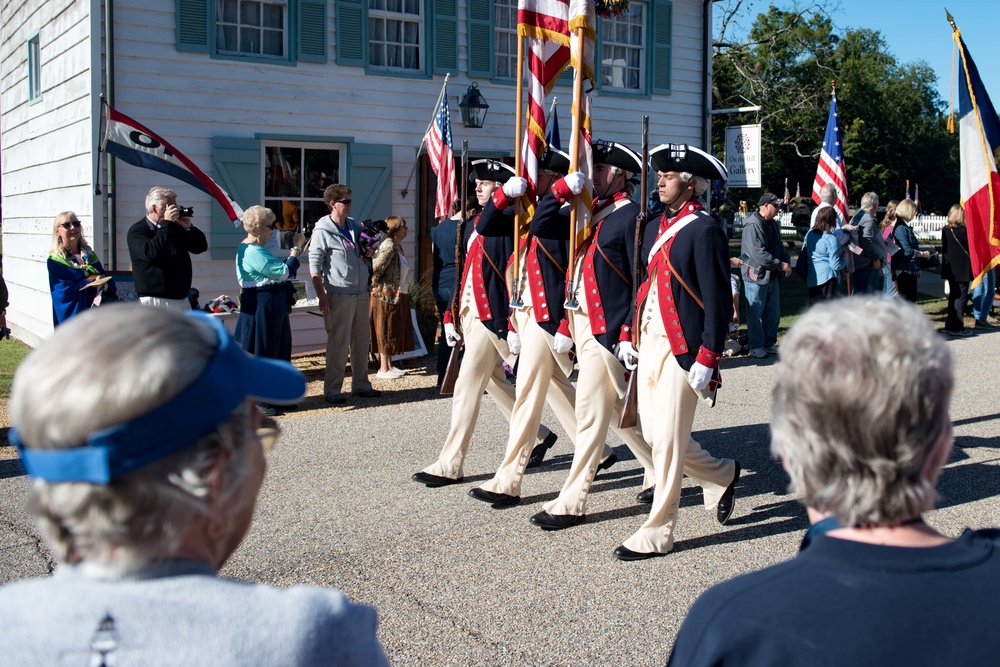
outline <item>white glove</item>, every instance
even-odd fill
[[[585,176],[580,172],[574,172],[567,175],[563,179],[568,189],[575,195],[577,195],[581,193],[585,184]]]
[[[637,367],[639,356],[639,354],[630,341],[624,341],[619,343],[617,355],[618,359],[623,362],[627,370],[634,371]]]
[[[692,388],[698,391],[705,389],[709,384],[714,372],[713,369],[709,368],[698,362],[694,362],[689,372],[688,381]]]
[[[519,177],[512,177],[502,185],[502,190],[507,197],[513,199],[524,195],[527,189],[527,183],[526,179]]]
[[[446,343],[450,347],[454,347],[461,341],[461,337],[457,331],[456,327],[451,322],[446,322],[444,325],[444,331]]]
[[[553,349],[556,354],[564,354],[570,351],[573,346],[573,339],[558,332],[554,335]]]
[[[514,331],[508,331],[507,336],[507,341],[510,353],[513,355],[519,354],[521,347],[521,342],[518,334]]]

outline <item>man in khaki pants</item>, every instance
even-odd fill
[[[513,235],[492,237],[482,236],[470,226],[466,239],[467,255],[461,292],[452,297],[460,300],[461,335],[456,331],[449,308],[444,315],[445,334],[449,345],[464,344],[465,351],[454,391],[451,428],[437,460],[423,470],[412,475],[413,480],[432,488],[447,486],[461,482],[464,474],[464,462],[480,410],[483,391],[487,391],[506,418],[510,420],[515,397],[514,387],[507,381],[502,366],[504,359],[513,362],[514,357],[508,345],[509,294],[504,273],[513,248]],[[508,165],[490,160],[473,161],[470,177],[476,184],[476,195],[480,205],[486,206],[514,173]],[[555,435],[542,426],[536,435],[548,446],[556,439]]]
[[[576,422],[576,446],[569,474],[558,497],[545,505],[543,511],[531,516],[531,522],[545,530],[560,530],[585,521],[586,499],[597,471],[612,464],[617,458],[604,460],[608,427],[617,422],[625,387],[625,370],[611,351],[628,313],[631,294],[630,279],[637,205],[629,198],[626,185],[631,173],[641,169],[640,157],[626,147],[612,143],[595,145],[594,193],[596,198],[592,235],[579,250],[575,269],[575,283],[579,288],[579,310],[568,310],[554,338],[557,343],[575,342],[580,369],[577,382],[575,414]],[[541,239],[568,240],[570,232],[568,217],[559,213],[560,207],[583,189],[583,174],[575,173],[555,182],[551,193],[540,201],[530,231]],[[651,450],[637,429],[617,431],[649,475],[652,471]]]
[[[655,490],[651,513],[641,528],[613,552],[615,557],[628,562],[664,555],[672,549],[683,474],[702,486],[705,509],[716,509],[718,522],[725,525],[732,513],[735,487],[740,475],[739,462],[712,457],[690,435],[700,393],[713,402],[718,372],[733,307],[730,288],[728,246],[724,231],[694,198],[707,190],[707,178],[726,180],[726,168],[715,158],[693,147],[665,143],[650,152],[650,165],[657,171],[659,200],[667,207],[658,224],[659,234],[648,253],[648,276],[637,295],[640,353],[624,340],[619,347],[619,357],[637,372],[638,405],[644,436],[652,444]]]

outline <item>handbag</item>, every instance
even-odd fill
[[[800,278],[804,280],[808,279],[808,270],[810,261],[807,247],[806,247],[804,243],[802,249],[796,261],[794,268],[794,273]]]

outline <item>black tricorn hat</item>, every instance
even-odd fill
[[[604,142],[598,141],[592,145],[594,165],[605,164],[621,168],[634,174],[642,172],[642,160],[640,155],[625,145],[615,142]]]
[[[514,168],[502,162],[490,159],[481,159],[470,162],[471,169],[469,173],[469,178],[473,183],[477,180],[492,181],[503,183],[514,175]]]
[[[570,156],[565,152],[549,147],[539,162],[539,168],[559,173],[563,175],[568,174],[570,166]]]
[[[727,180],[728,173],[723,163],[713,156],[695,147],[684,144],[662,144],[649,151],[650,166],[653,170],[663,172],[686,172],[711,180]]]

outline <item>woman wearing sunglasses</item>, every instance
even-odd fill
[[[230,338],[221,322],[202,314],[124,304],[101,314],[85,313],[59,329],[21,364],[14,379],[10,409],[15,426],[10,436],[32,481],[27,505],[59,564],[51,577],[17,582],[0,588],[0,644],[5,664],[206,665],[386,665],[386,659],[376,639],[376,611],[350,602],[336,590],[301,585],[285,590],[216,576],[249,531],[266,470],[265,445],[278,434],[275,424],[265,434],[254,401],[293,403],[306,391],[304,377],[286,362],[249,356]]]
[[[73,316],[103,301],[117,300],[115,282],[108,277],[96,254],[85,240],[82,226],[75,213],[67,211],[56,216],[54,223],[51,250],[47,263],[52,303],[53,323],[58,326]]]

